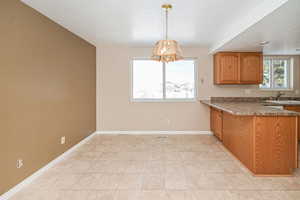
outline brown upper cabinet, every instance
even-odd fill
[[[217,84],[258,84],[262,83],[263,71],[263,58],[262,53],[252,52],[221,52],[214,55],[214,83]]]

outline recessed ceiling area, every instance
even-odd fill
[[[232,40],[216,50],[214,51],[263,51],[267,55],[300,55],[300,0],[289,0],[288,2],[273,12],[269,15],[265,17],[260,21],[236,37]],[[259,44],[262,42],[268,42],[264,45]]]
[[[249,32],[252,26],[277,9],[290,2],[297,4],[298,0],[242,0],[232,0],[228,1],[222,0],[191,0],[187,1],[177,0],[164,1],[164,0],[102,0],[91,0],[87,1],[77,0],[23,0],[23,2],[84,39],[95,45],[107,44],[114,45],[127,45],[135,47],[151,47],[155,42],[163,37],[163,12],[160,6],[165,3],[170,3],[174,6],[169,15],[169,37],[179,42],[184,47],[205,47],[209,48],[213,51],[220,49],[227,48],[226,44],[230,45],[248,30]]]

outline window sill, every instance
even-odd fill
[[[192,103],[197,102],[197,99],[131,99],[131,102],[134,103]]]
[[[271,91],[269,92],[276,91],[287,91],[291,92],[295,90],[293,88],[285,89],[281,89],[269,88],[271,89],[265,88],[259,88],[259,90],[264,91]]]

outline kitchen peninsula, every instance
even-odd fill
[[[262,98],[228,98],[216,97],[209,100],[201,100],[201,103],[208,105],[211,110],[211,129],[214,134],[234,156],[240,160],[254,175],[261,176],[282,176],[291,175],[297,166],[298,138],[298,117],[300,113],[278,108],[280,106],[293,106],[292,101],[287,101],[283,104],[275,104]]]

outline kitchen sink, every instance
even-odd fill
[[[266,107],[279,109],[283,110],[285,108],[282,106],[276,106],[264,105]]]

